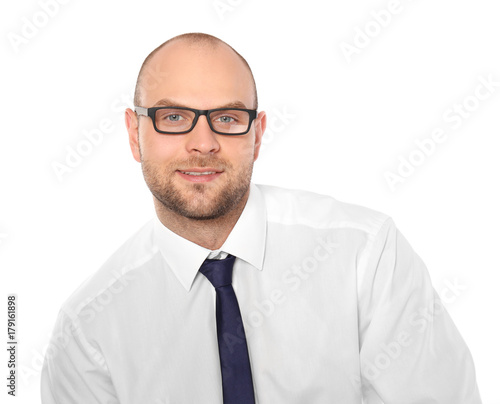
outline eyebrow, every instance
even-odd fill
[[[179,107],[190,108],[192,107],[186,105],[167,98],[165,98],[156,102],[153,106],[154,107]],[[246,105],[242,102],[238,100],[232,102],[212,108],[209,109],[226,108],[235,108],[248,109]]]

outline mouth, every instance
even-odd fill
[[[180,173],[187,175],[193,175],[195,176],[210,175],[218,173],[215,171],[206,171],[202,172],[190,171],[185,171],[179,170]]]
[[[220,176],[224,172],[214,168],[209,167],[209,168],[203,167],[205,168],[190,168],[183,170],[177,170],[176,172],[184,179],[190,182],[209,182],[214,180]]]

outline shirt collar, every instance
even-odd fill
[[[267,228],[266,212],[264,198],[257,186],[251,183],[249,197],[240,217],[220,250],[235,256],[247,262],[259,270],[263,270],[263,265],[265,249]],[[155,214],[154,225],[154,238],[162,255],[184,288],[189,292],[200,267],[211,251],[179,236],[163,225]]]

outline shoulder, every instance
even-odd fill
[[[154,258],[157,252],[157,247],[153,241],[153,220],[150,220],[122,244],[106,261],[102,266],[76,289],[62,305],[62,311],[71,317],[78,315],[83,308],[105,294],[116,293],[115,291],[127,284],[131,278],[133,272],[139,270]]]
[[[330,196],[302,190],[297,190],[265,185],[257,185],[263,196],[266,207],[268,221],[291,225],[303,225],[322,229],[335,228],[350,228],[362,231],[372,237],[376,235],[384,224],[392,221],[389,216],[381,212],[359,205],[340,201]]]

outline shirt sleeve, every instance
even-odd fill
[[[111,379],[104,360],[98,349],[87,341],[79,325],[78,318],[72,318],[61,309],[49,345],[45,354],[44,363],[41,376],[41,392],[42,404],[119,404]]]
[[[364,404],[481,404],[477,386],[473,360],[467,347],[433,287],[427,269],[389,217],[381,227],[377,234],[369,238],[364,255],[360,260],[358,279],[360,366]]]

